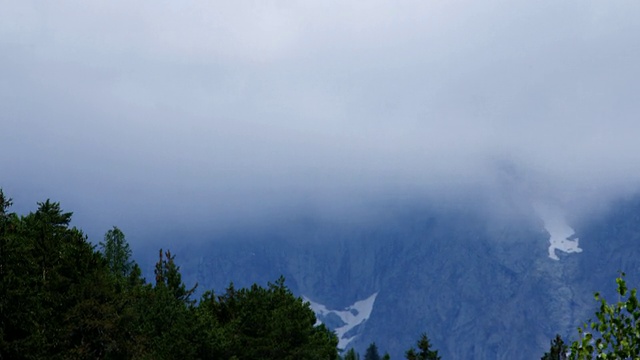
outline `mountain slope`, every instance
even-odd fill
[[[410,207],[390,211],[387,216],[370,221],[333,223],[302,221],[252,232],[237,232],[200,245],[188,245],[177,251],[186,280],[200,283],[201,289],[213,288],[220,294],[231,280],[238,286],[272,281],[282,274],[286,276],[288,286],[297,294],[312,300],[316,309],[325,308],[325,323],[334,325],[343,337],[341,344],[347,344],[362,352],[374,340],[382,351],[389,351],[393,358],[400,359],[422,332],[427,332],[444,359],[539,359],[554,335],[573,336],[577,326],[590,317],[596,304],[592,299],[593,292],[613,290],[612,282],[618,270],[628,271],[633,286],[640,266],[640,202],[635,199],[618,203],[610,213],[586,222],[572,224],[584,252],[570,254],[556,250],[558,261],[550,259],[549,248],[550,235],[542,219],[536,216],[518,220],[501,221],[473,211],[439,211]],[[358,301],[370,298],[376,294],[369,317],[345,330],[343,316]],[[328,310],[333,310],[335,317],[326,319]]]

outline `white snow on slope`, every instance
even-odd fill
[[[344,324],[340,327],[333,329],[338,337],[339,341],[338,346],[341,349],[345,349],[346,347],[357,335],[347,336],[346,334],[352,329],[368,320],[372,311],[378,293],[377,292],[363,300],[358,301],[342,310],[329,310],[325,305],[315,302],[303,295],[304,300],[309,302],[311,308],[316,314],[318,318],[326,316],[330,314],[335,314],[341,319]],[[321,323],[319,318],[317,323]]]
[[[544,224],[544,226],[550,236],[549,240],[550,244],[548,249],[550,258],[554,260],[560,260],[556,254],[556,249],[568,253],[579,253],[583,251],[579,246],[579,239],[574,237],[575,231],[567,224],[562,210],[556,207],[545,204],[537,203],[533,205],[536,212]]]

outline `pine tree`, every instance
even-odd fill
[[[29,337],[31,320],[30,312],[20,305],[26,303],[35,305],[36,301],[33,296],[28,296],[29,289],[28,285],[28,253],[25,242],[17,240],[16,228],[19,220],[15,214],[7,212],[12,204],[11,199],[5,196],[0,188],[0,358],[10,358],[17,357],[21,351],[20,343]]]
[[[28,215],[24,220],[27,224],[27,228],[31,230],[31,235],[35,241],[35,254],[39,263],[43,284],[48,284],[47,274],[54,269],[58,262],[61,252],[62,237],[65,235],[72,216],[71,212],[64,213],[61,209],[60,204],[47,200],[42,203],[38,203],[39,207],[36,212]]]
[[[417,343],[418,350],[414,349],[413,347],[407,351],[405,355],[407,360],[438,360],[442,359],[438,356],[438,350],[431,350],[431,346],[430,341],[425,333],[423,333]]]
[[[132,252],[126,240],[123,232],[118,228],[114,226],[111,230],[107,231],[104,237],[104,241],[99,243],[99,245],[106,260],[109,268],[114,275],[119,278],[127,278],[133,269],[134,263],[131,259]]]
[[[567,360],[568,347],[564,342],[559,334],[558,334],[552,342],[550,348],[549,352],[545,353],[541,359],[542,360]]]
[[[121,344],[126,342],[120,336],[117,303],[118,298],[114,292],[106,264],[81,231],[75,228],[69,228],[71,213],[62,211],[59,204],[48,200],[39,204],[38,211],[19,218],[15,214],[11,214],[6,224],[6,210],[0,218],[8,227],[1,228],[3,246],[2,295],[0,299],[0,323],[2,337],[0,343],[0,358],[103,358],[109,355],[117,356]]]
[[[359,360],[359,355],[355,352],[356,351],[352,348],[348,350],[344,357],[344,360]]]
[[[380,356],[378,352],[378,349],[375,343],[375,342],[370,344],[366,350],[364,358],[364,360],[380,360]]]
[[[194,304],[190,297],[195,288],[187,291],[186,286],[182,281],[178,266],[174,262],[175,256],[171,255],[170,251],[163,252],[161,248],[159,258],[155,266],[156,286],[147,285],[140,286],[133,305],[137,323],[135,327],[141,330],[137,333],[139,346],[136,357],[160,359],[183,359],[194,358],[198,347],[192,343],[196,337],[196,322]]]
[[[282,277],[274,283],[269,283],[267,288],[254,284],[249,288],[237,289],[231,284],[225,294],[215,297],[208,291],[198,305],[198,313],[202,320],[215,318],[214,326],[219,326],[220,330],[215,332],[210,331],[210,341],[219,347],[205,346],[203,352],[216,353],[218,358],[236,358],[240,360],[259,359],[289,360],[302,359],[318,360],[337,359],[337,336],[323,325],[316,326],[315,314],[301,298],[295,297],[284,284],[284,278]]]
[[[1,284],[6,271],[6,267],[5,263],[7,258],[8,236],[11,219],[11,215],[6,212],[11,207],[12,203],[11,199],[6,197],[0,188],[0,282]]]
[[[180,271],[179,273],[180,267],[175,264],[175,255],[172,256],[170,251],[168,249],[164,254],[164,258],[162,249],[159,250],[159,259],[155,266],[156,287],[165,287],[177,300],[182,301],[190,305],[194,304],[196,300],[191,300],[190,298],[197,288],[197,283],[193,287],[187,290],[186,286],[182,281]]]

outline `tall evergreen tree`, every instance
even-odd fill
[[[74,272],[66,267],[69,253],[74,250],[74,246],[85,239],[79,230],[67,228],[73,214],[69,212],[63,212],[59,203],[47,200],[38,204],[36,212],[29,214],[21,219],[20,235],[28,245],[30,264],[25,280],[30,283],[28,297],[32,296],[37,304],[33,309],[32,328],[28,337],[29,347],[37,347],[42,354],[58,354],[63,351],[65,344],[60,340],[64,338],[63,332],[64,310],[70,303],[68,290],[73,281]]]
[[[0,284],[2,280],[6,270],[6,266],[5,264],[7,256],[8,239],[9,233],[10,221],[11,215],[6,211],[12,206],[12,200],[4,195],[3,191],[0,187]]]
[[[31,230],[31,235],[35,241],[34,255],[36,255],[42,277],[42,285],[47,284],[50,279],[47,278],[48,272],[54,270],[62,253],[61,248],[62,243],[72,216],[71,212],[63,212],[59,203],[51,202],[49,199],[44,202],[38,203],[39,207],[36,212],[28,215],[25,219],[27,225],[27,229]]]
[[[196,283],[192,288],[187,289],[185,284],[182,281],[181,275],[179,271],[180,267],[175,264],[175,255],[171,255],[171,253],[168,249],[164,254],[164,258],[162,249],[159,250],[159,259],[155,266],[156,287],[165,287],[176,299],[192,305],[195,301],[190,299],[191,295],[195,292],[197,285]]]
[[[343,359],[346,360],[359,360],[359,356],[353,348],[350,348],[346,353]]]
[[[115,226],[105,233],[104,241],[99,243],[100,248],[107,262],[109,268],[113,274],[120,278],[127,278],[133,269],[134,263],[131,259],[132,252],[123,232]]]
[[[139,329],[137,357],[160,359],[186,359],[195,358],[198,347],[193,344],[193,340],[198,338],[195,332],[197,322],[195,317],[194,302],[189,298],[194,289],[186,290],[186,286],[182,281],[178,266],[174,263],[174,258],[169,251],[164,252],[160,249],[158,262],[155,267],[156,282],[154,286],[149,285],[141,286],[136,295],[134,306],[134,312],[137,316],[136,321]]]
[[[17,216],[8,212],[12,204],[11,199],[5,196],[0,188],[0,358],[6,357],[11,358],[20,352],[16,344],[29,335],[29,329],[24,322],[29,320],[28,313],[18,306],[22,298],[25,303],[33,298],[24,293],[29,289],[25,287],[25,276],[28,272],[25,266],[19,266],[21,259],[28,260],[25,247],[16,245],[26,245],[22,241],[15,241],[15,231],[17,224]]]
[[[407,360],[441,360],[437,350],[431,350],[431,346],[430,341],[425,333],[423,333],[417,343],[418,351],[413,347],[407,351],[405,355]]]
[[[376,346],[375,342],[370,344],[366,350],[364,358],[364,360],[381,360],[378,350],[377,346]]]

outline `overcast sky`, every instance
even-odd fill
[[[76,214],[75,223],[96,239],[114,224],[139,235],[150,227],[205,228],[316,209],[346,213],[375,199],[411,198],[420,194],[459,194],[494,183],[504,170],[525,188],[549,198],[576,198],[589,191],[615,196],[638,188],[640,175],[640,1],[624,1],[459,1],[335,0],[315,1],[10,1],[0,0],[0,187],[15,200],[17,212],[35,209],[35,202],[50,198]]]

